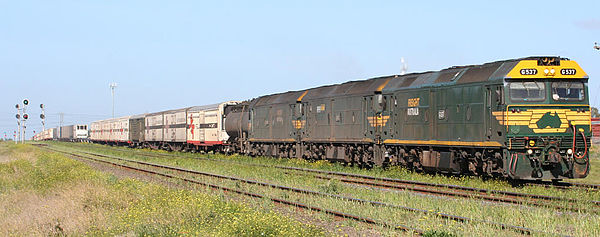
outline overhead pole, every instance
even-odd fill
[[[59,126],[58,137],[55,139],[60,140],[62,137],[62,130],[64,118],[64,114],[65,113],[61,112],[59,114]]]
[[[116,117],[115,116],[115,97],[114,99],[115,91],[116,86],[117,88],[117,83],[115,82],[113,82],[109,84],[110,89],[111,87],[112,103],[112,118]]]

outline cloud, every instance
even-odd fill
[[[587,19],[585,20],[576,21],[575,24],[575,25],[583,29],[588,30],[600,30],[600,20],[596,19]]]

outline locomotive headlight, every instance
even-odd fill
[[[568,149],[567,152],[567,154],[572,155],[573,154],[573,150],[572,149]]]
[[[533,146],[531,147],[535,146],[535,141],[534,140],[530,140],[529,142],[529,146]]]
[[[551,74],[555,74],[555,69],[551,69],[550,72]]]
[[[546,74],[550,73],[549,72],[549,69],[545,69],[544,72]]]
[[[533,150],[532,149],[528,149],[527,152],[529,155],[533,154]]]

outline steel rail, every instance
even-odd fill
[[[558,201],[579,202],[588,202],[592,203],[596,205],[600,205],[600,201],[588,200],[581,200],[551,196],[533,194],[521,193],[506,191],[477,188],[454,185],[430,183],[417,181],[397,179],[377,177],[371,176],[348,173],[331,171],[327,171],[303,168],[280,166],[274,166],[274,167],[282,169],[303,171],[305,172],[318,173],[323,174],[357,178],[395,183],[418,185],[435,187],[459,190],[468,191],[479,193],[483,193],[487,194],[491,193],[495,194],[499,194],[507,196],[522,197],[534,199]]]
[[[557,183],[549,181],[531,181],[524,184],[531,184],[535,185],[541,183],[548,187],[552,187],[560,189],[580,188],[596,190],[600,190],[600,184],[592,184],[569,182],[563,182]],[[144,156],[145,155],[156,157],[181,157],[174,154],[160,154],[149,152],[145,152]],[[225,162],[234,162],[232,161],[202,157],[187,157],[192,158],[209,160]],[[129,148],[122,148],[124,149],[113,147],[106,147],[110,149],[122,151],[133,150]],[[274,167],[269,165],[249,164],[252,165],[262,166],[269,167]],[[468,188],[472,187],[467,187],[455,185],[449,185],[452,186]],[[491,191],[507,192],[508,191],[492,190]],[[596,201],[597,204],[600,205],[600,201]],[[237,161],[237,163],[244,163],[246,162],[241,162]],[[137,153],[139,151],[133,151]]]
[[[412,191],[425,194],[430,194],[440,196],[461,197],[465,198],[478,199],[493,202],[523,205],[528,205],[540,207],[548,207],[560,210],[565,210],[575,212],[583,211],[582,209],[557,205],[554,205],[542,203],[538,203],[531,200],[509,198],[489,195],[484,195],[452,191],[435,190],[416,186],[402,185],[398,185],[357,180],[353,179],[338,178],[326,177],[328,176],[312,175],[315,177],[321,179],[330,180],[335,179],[345,183],[348,183],[381,188],[385,189],[406,190]],[[598,213],[597,209],[589,212]]]
[[[408,180],[389,178],[379,177],[364,175],[341,172],[329,171],[303,168],[284,166],[276,166],[260,164],[254,164],[246,162],[200,157],[187,157],[189,158],[221,162],[236,163],[251,166],[275,168],[287,170],[292,170],[330,175],[335,175],[345,177],[359,178],[363,179],[394,183],[416,185],[457,190],[467,191],[484,194],[496,194],[500,195],[541,200],[576,202],[588,202],[598,206],[600,206],[600,201],[592,200],[582,200],[567,198],[552,196],[514,192],[470,187],[455,185],[431,183],[419,181]],[[159,154],[147,152],[150,156],[159,157],[171,157],[175,158],[182,157],[172,154]],[[491,202],[498,197],[489,196]],[[559,207],[559,209],[567,209],[570,207]],[[570,209],[576,211],[579,209]],[[516,202],[508,202],[512,204]]]
[[[126,165],[86,156],[80,155],[73,153],[54,149],[46,147],[43,148],[76,157],[91,160],[97,162],[113,165],[119,167],[156,175],[173,179],[177,179],[204,186],[225,191],[261,199],[268,199],[273,202],[306,209],[313,211],[321,212],[340,217],[354,220],[374,225],[378,225],[399,230],[412,231],[420,235],[424,235],[424,231],[419,229],[400,224],[391,224],[387,222],[381,221],[366,217],[356,215],[310,205],[298,202],[288,201],[288,200],[270,197],[264,195],[230,188],[218,185],[202,182],[197,180],[154,171]]]
[[[537,180],[535,181],[527,181],[523,183],[527,185],[537,186],[541,186],[549,188],[551,187],[563,189],[574,189],[572,188],[587,189],[596,191],[600,190],[600,184],[588,184],[584,183],[566,182],[541,181]]]
[[[543,232],[524,227],[483,220],[479,220],[471,218],[438,212],[433,212],[421,209],[392,204],[385,203],[338,195],[319,192],[315,191],[284,186],[240,178],[204,172],[165,165],[156,164],[147,162],[127,159],[101,154],[78,151],[86,154],[128,162],[144,165],[187,173],[236,181],[284,190],[300,193],[336,198],[348,201],[352,201],[370,205],[394,208],[400,209],[408,211],[438,216],[442,218],[447,219],[464,222],[477,222],[498,227],[502,229],[511,230],[524,234],[540,233],[547,234]],[[56,152],[64,152],[73,155],[72,153],[61,151]]]

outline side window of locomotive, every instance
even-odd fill
[[[585,97],[585,92],[583,83],[579,82],[552,82],[552,98],[556,101],[560,100],[561,101],[582,101]]]
[[[545,84],[542,82],[527,81],[521,82],[518,81],[514,82],[510,82],[509,86],[511,101],[521,101],[525,102],[532,101],[543,101],[545,98]]]
[[[501,87],[497,87],[495,91],[497,97],[496,98],[496,102],[501,105],[505,104],[504,97],[503,88]]]

